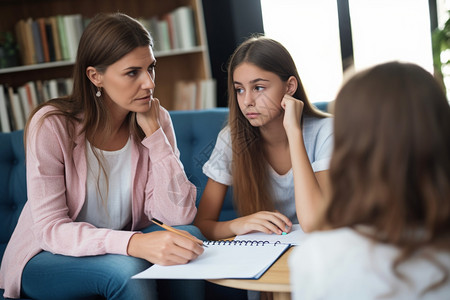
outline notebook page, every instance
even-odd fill
[[[279,242],[283,244],[298,245],[305,239],[307,235],[301,228],[299,224],[293,224],[291,232],[284,235],[271,234],[267,234],[262,232],[257,232],[241,235],[236,236],[235,240],[263,241],[267,241],[273,243]]]
[[[289,247],[289,245],[273,244],[268,244],[255,246],[234,244],[209,244],[202,255],[187,264],[181,265],[168,266],[154,265],[142,272],[132,277],[135,279],[223,279],[227,278],[258,279]]]

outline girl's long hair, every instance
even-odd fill
[[[450,250],[450,108],[445,95],[440,86],[432,75],[417,65],[397,62],[390,62],[372,68],[357,74],[348,81],[338,93],[335,106],[334,151],[330,164],[331,200],[324,220],[334,228],[349,226],[358,230],[359,225],[368,225],[375,231],[369,236],[379,242],[393,245],[401,249],[401,254],[394,262],[394,270],[399,277],[404,277],[398,271],[397,266],[417,251],[425,246]],[[448,279],[448,270],[444,272],[443,282]]]
[[[264,70],[275,73],[285,83],[292,75],[297,79],[298,87],[293,96],[304,102],[303,114],[320,117],[328,116],[321,112],[310,103],[303,87],[294,62],[291,56],[284,46],[274,40],[261,36],[250,38],[241,44],[235,51],[231,57],[228,66],[228,91],[229,119],[228,123],[231,133],[233,157],[232,162],[234,204],[241,215],[247,215],[258,211],[274,209],[268,176],[267,161],[264,155],[262,139],[260,133],[260,129],[251,125],[240,110],[234,88],[234,71],[242,62],[248,62]]]

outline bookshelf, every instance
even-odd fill
[[[196,45],[183,48],[159,50],[155,47],[155,56],[159,62],[156,72],[156,83],[155,96],[158,97],[164,107],[170,110],[174,108],[175,94],[174,86],[177,81],[200,80],[211,79],[211,71],[202,4],[202,0],[98,0],[94,1],[90,0],[0,0],[0,32],[9,31],[15,33],[15,25],[20,20],[44,18],[60,15],[68,15],[79,14],[86,18],[91,18],[96,14],[102,12],[122,12],[138,19],[148,19],[152,17],[161,18],[181,7],[187,6],[192,8],[196,39]],[[64,60],[4,68],[0,68],[0,85],[16,88],[30,81],[63,78],[70,78],[72,74],[74,59]]]

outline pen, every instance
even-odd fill
[[[155,218],[152,218],[151,221],[157,225],[169,231],[173,232],[177,234],[185,237],[201,245],[202,246],[207,247],[203,242],[199,242],[199,240],[197,240],[190,236],[185,234],[182,232],[168,225],[167,225],[160,221]]]

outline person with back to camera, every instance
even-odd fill
[[[441,87],[429,72],[413,63],[388,62],[355,74],[344,84],[337,96],[335,104],[335,144],[330,166],[331,198],[323,218],[324,230],[310,234],[306,240],[292,252],[289,262],[293,299],[449,299],[450,293],[450,107]]]
[[[37,299],[91,299],[97,295],[107,299],[157,299],[155,281],[130,279],[134,275],[155,263],[166,265],[183,264],[199,256],[203,251],[201,243],[168,231],[154,231],[150,219],[155,218],[170,225],[190,224],[196,213],[196,188],[188,181],[181,163],[171,120],[167,110],[160,106],[158,99],[154,98],[156,60],[153,54],[151,36],[139,22],[123,13],[96,15],[82,33],[74,69],[74,90],[70,96],[51,100],[38,107],[31,115],[25,131],[28,198],[4,255],[0,273],[0,287],[5,290],[4,296],[13,298],[26,297]],[[181,229],[201,237],[199,230],[193,226],[176,226]]]
[[[312,231],[316,226],[312,218],[313,212],[323,207],[323,194],[327,192],[328,165],[332,149],[332,118],[316,109],[308,100],[293,60],[288,51],[278,41],[263,36],[251,38],[241,44],[235,51],[230,60],[228,70],[229,118],[227,126],[219,133],[215,147],[210,158],[203,167],[203,171],[209,178],[202,196],[194,223],[208,239],[220,239],[256,231],[279,234],[290,230],[293,223],[300,223],[304,231]],[[234,199],[240,217],[229,221],[219,222],[219,214],[229,185],[233,187]]]

